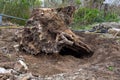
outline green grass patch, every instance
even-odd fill
[[[108,70],[113,71],[114,69],[114,67],[113,66],[110,66],[109,65]]]
[[[39,6],[39,8],[41,3],[40,0],[0,0],[0,13],[12,16],[19,17],[24,19],[28,19],[30,15],[30,10],[34,7],[35,7]],[[4,20],[10,21],[14,23],[21,24],[19,25],[24,25],[25,23],[25,21],[14,19],[3,17]]]

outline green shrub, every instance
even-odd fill
[[[30,8],[34,7],[34,5],[39,6],[40,6],[40,1],[38,0],[0,0],[0,13],[3,13],[4,14],[13,16],[18,17],[25,19],[29,19],[28,18],[30,14]],[[25,21],[18,20],[9,18],[5,18],[5,20],[9,20],[15,23],[21,24],[21,25],[25,24]]]
[[[79,8],[74,15],[74,24],[71,26],[74,28],[73,26],[76,26],[78,29],[78,26],[83,26],[87,25],[85,26],[92,24],[100,22],[98,23],[102,22],[106,22],[117,21],[120,19],[118,19],[118,15],[114,13],[110,12],[109,13],[108,11],[106,16],[104,16],[104,11],[100,11],[97,9],[82,8]],[[83,27],[79,27],[82,28],[83,30]]]
[[[81,3],[81,1],[79,0],[75,0],[75,3],[78,5],[82,4]]]
[[[118,15],[114,13],[109,12],[108,14],[107,12],[107,14],[104,18],[105,21],[110,21],[108,22],[114,21],[118,21]]]
[[[82,25],[86,24],[90,24],[94,22],[95,22],[95,21],[99,16],[100,15],[100,11],[96,9],[82,8],[81,8],[75,13],[74,18],[75,23],[84,24]]]

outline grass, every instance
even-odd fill
[[[30,15],[30,11],[33,7],[37,7],[40,6],[41,3],[40,0],[0,0],[0,13],[12,16],[19,17],[24,19],[28,19]],[[3,17],[4,20],[13,22],[14,23],[21,24],[19,25],[24,25],[25,23],[25,21],[18,20],[9,18]]]
[[[114,69],[114,67],[113,66],[110,66],[109,65],[108,70],[113,71]]]
[[[82,8],[79,8],[74,15],[74,24],[72,25],[72,29],[77,30],[88,30],[92,28],[94,24],[98,23],[107,22],[119,22],[120,20],[120,19],[119,15],[114,12],[107,12],[107,14],[108,15],[104,16],[104,11],[100,11],[97,9]]]

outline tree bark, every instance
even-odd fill
[[[83,57],[83,55],[90,56],[93,54],[92,50],[88,45],[83,42],[82,41],[83,38],[78,36],[71,31],[67,25],[69,25],[70,24],[72,20],[72,16],[75,10],[75,7],[71,6],[69,6],[67,7],[54,9],[50,8],[44,8],[34,9],[32,13],[31,17],[28,21],[27,24],[29,27],[24,28],[18,36],[20,46],[20,50],[36,55],[37,54],[43,54],[41,53],[48,54],[54,54],[63,52],[67,51],[68,52],[72,51],[74,55],[77,55],[77,57]],[[64,54],[66,54],[65,52]]]

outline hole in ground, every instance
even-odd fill
[[[87,58],[92,56],[93,55],[92,51],[91,53],[89,53],[82,49],[78,51],[78,52],[74,50],[67,47],[63,47],[60,51],[60,53],[59,54],[63,56],[65,56],[69,55],[73,56],[77,58],[83,58],[87,57]]]

